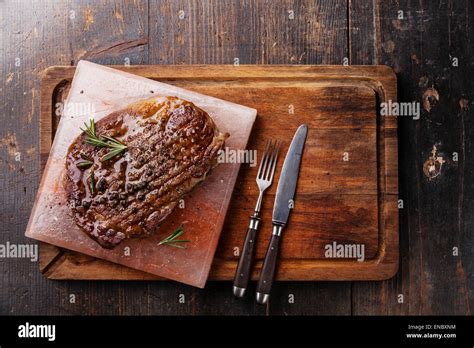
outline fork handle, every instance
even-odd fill
[[[260,222],[260,218],[251,215],[249,225],[242,250],[241,256],[237,267],[234,279],[233,288],[233,292],[235,296],[240,298],[244,296],[250,277],[252,269],[252,265],[254,256],[254,251],[256,242],[256,238],[258,227]]]

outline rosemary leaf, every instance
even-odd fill
[[[176,248],[185,249],[186,249],[186,246],[174,244],[173,243],[169,243],[165,245],[171,246]]]
[[[87,123],[84,123],[85,129],[79,128],[84,132],[88,135],[88,136],[92,138],[96,138],[95,125],[95,123],[93,119],[90,119],[90,122],[88,126]]]
[[[184,243],[191,242],[188,240],[178,240],[177,238],[183,234],[184,230],[183,225],[180,225],[171,235],[165,238],[157,244],[160,245],[166,245],[178,248],[185,248],[187,247],[176,243]]]
[[[93,164],[93,162],[88,160],[83,160],[85,161],[78,162],[76,166],[79,168],[84,169],[86,169],[92,166]]]
[[[106,135],[102,137],[107,140],[111,143],[112,146],[122,146],[126,147],[126,145],[125,145],[118,140],[112,137]]]
[[[105,155],[101,158],[101,162],[104,162],[111,159],[112,158],[118,155],[122,152],[126,150],[126,147],[121,147],[123,148],[116,147],[118,148],[114,148],[111,150]]]
[[[91,138],[89,137],[85,139],[84,142],[91,145],[99,147],[110,147],[110,145],[102,140],[97,138]]]

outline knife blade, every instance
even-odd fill
[[[272,232],[272,236],[267,249],[257,288],[256,300],[260,304],[267,304],[275,273],[281,233],[288,220],[289,215],[292,208],[300,169],[300,164],[308,129],[307,124],[299,126],[293,138],[284,161],[277,189],[274,206],[272,221],[273,225]]]

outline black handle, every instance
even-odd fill
[[[269,297],[275,274],[276,267],[279,248],[279,244],[280,238],[279,234],[272,234],[270,242],[267,249],[263,265],[257,287],[257,294],[256,299],[259,304],[267,304]]]
[[[255,247],[257,231],[260,220],[259,218],[252,216],[250,219],[250,224],[246,235],[244,244],[242,250],[241,256],[235,274],[233,288],[233,292],[236,297],[243,297],[245,293],[250,277],[251,273]]]

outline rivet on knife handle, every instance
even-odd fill
[[[254,252],[258,227],[260,222],[260,218],[252,216],[250,219],[250,223],[249,225],[241,255],[236,272],[233,287],[233,292],[236,297],[243,297],[245,293],[250,277],[252,269],[252,265],[254,256]]]
[[[267,249],[263,265],[257,287],[256,299],[259,304],[267,304],[274,279],[279,249],[280,235],[283,225],[274,225],[271,239]]]

